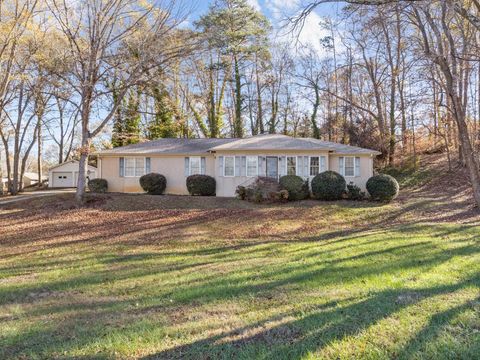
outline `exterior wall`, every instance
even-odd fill
[[[356,155],[348,154],[344,155],[338,154],[331,154],[330,157],[330,170],[340,172],[339,165],[339,158],[343,156],[347,157],[350,156],[360,157],[360,176],[351,177],[345,176],[345,179],[348,185],[351,181],[358,186],[364,191],[366,191],[366,183],[371,176],[373,176],[373,157],[369,155]]]
[[[187,195],[188,193],[186,186],[185,165],[184,160],[187,155],[157,156],[150,156],[150,171],[164,175],[167,181],[166,193],[171,194]],[[108,190],[111,192],[144,192],[139,183],[139,177],[120,177],[119,160],[120,156],[110,157],[105,156],[100,158],[100,168],[99,177],[106,179],[108,182]],[[206,158],[206,163],[205,174],[215,177],[214,159],[212,154],[206,154],[201,156]]]
[[[276,156],[280,157],[287,156],[326,156],[326,169],[329,169],[330,164],[328,152],[309,151],[266,151],[262,152],[254,151],[226,151],[224,152],[217,152],[215,158],[215,169],[217,169],[217,174],[216,178],[217,184],[217,196],[234,197],[236,189],[239,185],[244,185],[248,184],[256,178],[254,177],[241,176],[229,177],[225,177],[219,173],[220,165],[220,156]],[[281,166],[286,167],[286,160],[283,161],[285,162],[279,161],[279,169]],[[308,176],[310,180],[314,178],[309,176]]]
[[[326,169],[339,172],[339,156],[356,156],[354,155],[330,154],[327,152],[305,151],[267,151],[260,153],[256,151],[225,151],[212,154],[207,153],[202,155],[206,160],[206,166],[205,173],[215,178],[217,185],[217,196],[231,197],[235,196],[236,188],[240,185],[247,185],[256,178],[254,177],[240,176],[228,177],[224,177],[220,170],[220,158],[224,156],[276,156],[280,157],[287,156],[326,156]],[[166,155],[162,156],[149,156],[151,160],[151,172],[159,173],[165,176],[167,180],[166,194],[174,194],[187,195],[188,193],[186,186],[185,165],[184,160],[186,156],[197,156],[195,155]],[[144,192],[139,184],[139,177],[120,177],[119,172],[119,156],[101,156],[99,160],[98,177],[108,180],[108,189],[112,192]],[[373,157],[369,155],[356,155],[360,160],[360,176],[352,177],[345,177],[347,183],[353,182],[364,191],[366,182],[373,174]],[[279,161],[279,168],[285,165],[285,159],[284,162]],[[308,176],[311,181],[314,177]]]
[[[63,164],[53,168],[49,170],[48,175],[48,181],[49,187],[54,187],[54,173],[70,173],[72,177],[73,181],[72,187],[76,187],[78,176],[79,166],[79,162],[67,162]],[[97,169],[91,166],[88,166],[88,175],[89,179],[93,179],[97,177]]]

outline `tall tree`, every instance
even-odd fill
[[[68,79],[76,93],[75,102],[80,114],[81,128],[81,140],[79,168],[76,197],[79,202],[83,201],[86,183],[86,168],[93,138],[98,135],[113,118],[129,90],[146,80],[152,71],[160,66],[165,66],[181,54],[185,47],[185,41],[175,41],[178,34],[175,26],[184,19],[174,17],[175,1],[170,1],[162,9],[147,1],[125,0],[88,0],[73,3],[60,0],[46,0],[53,17],[52,23],[67,39],[68,49],[73,67]],[[117,77],[122,85],[117,95],[113,97],[112,91],[107,85],[110,79]],[[94,127],[91,117],[94,113],[101,114]]]
[[[242,79],[243,67],[246,60],[251,59],[251,55],[267,44],[267,36],[270,26],[268,20],[260,12],[255,9],[245,0],[217,0],[210,7],[209,12],[196,23],[197,27],[207,36],[211,45],[219,49],[225,54],[229,56],[230,60],[232,73],[234,113],[232,133],[233,137],[243,137],[244,133],[244,126],[242,117],[243,111],[243,96],[242,89],[245,83]]]

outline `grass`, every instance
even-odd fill
[[[327,203],[308,201],[294,204],[261,206],[228,199],[113,195],[92,200],[89,206],[79,209],[72,207],[72,195],[45,198],[0,209],[0,221],[2,225],[0,264],[0,359],[82,358],[275,359],[474,359],[480,352],[480,248],[477,215],[453,222],[426,212],[452,202],[448,199],[433,199],[423,208],[420,202],[401,201],[384,206],[368,203],[339,202]]]

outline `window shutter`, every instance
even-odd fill
[[[355,157],[355,174],[353,174],[357,177],[361,175],[360,168],[360,157]]]
[[[258,176],[266,176],[266,170],[263,158],[262,156],[258,156]]]
[[[224,158],[223,156],[219,156],[218,159],[218,169],[219,171],[218,176],[219,176],[223,177],[224,175],[223,171],[224,163]]]
[[[205,175],[206,173],[206,159],[205,157],[201,157],[201,170],[200,170],[202,175]]]
[[[320,167],[319,171],[320,173],[326,171],[326,158],[325,156],[321,156],[320,159]]]
[[[189,161],[190,161],[189,157],[185,157],[185,160],[184,165],[185,163],[184,170],[184,174],[187,178],[189,175]]]
[[[246,156],[242,156],[241,159],[241,169],[240,176],[246,176]]]
[[[296,159],[296,175],[302,177],[303,175],[303,156],[297,156]]]
[[[124,177],[125,171],[125,159],[122,157],[120,157],[119,160],[119,175],[120,177]]]
[[[339,157],[339,173],[343,176],[345,176],[344,169],[344,157]]]
[[[146,157],[145,160],[145,174],[147,174],[151,173],[151,159],[150,157]]]
[[[284,156],[280,157],[279,158],[279,177],[286,175],[286,157]]]
[[[304,156],[304,168],[303,172],[304,176],[303,174],[304,177],[308,177],[310,173],[309,170],[309,158],[308,156]]]
[[[241,156],[235,156],[235,171],[234,176],[240,176],[241,172]]]

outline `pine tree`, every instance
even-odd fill
[[[243,106],[243,98],[242,89],[244,85],[242,78],[242,65],[246,59],[251,58],[252,54],[267,46],[268,42],[267,35],[270,28],[269,22],[264,15],[255,9],[245,0],[217,0],[210,8],[209,12],[198,21],[196,25],[208,38],[209,43],[220,50],[231,58],[231,69],[233,73],[231,75],[234,91],[234,117],[232,133],[233,137],[243,137],[244,133],[244,126],[242,118]]]
[[[112,147],[118,147],[138,143],[140,140],[140,114],[139,110],[140,104],[140,98],[141,94],[138,89],[130,92],[127,98],[117,110],[115,114],[112,135]],[[113,96],[116,97],[116,91],[113,91]]]
[[[178,134],[178,129],[175,120],[175,110],[167,89],[162,85],[157,85],[152,91],[152,95],[154,102],[155,115],[148,125],[147,128],[147,138],[151,140],[162,138],[176,137]]]
[[[141,120],[140,109],[140,101],[141,93],[137,88],[136,92],[134,89],[129,95],[127,101],[126,107],[124,113],[124,138],[123,145],[135,144],[140,142],[140,124]]]

